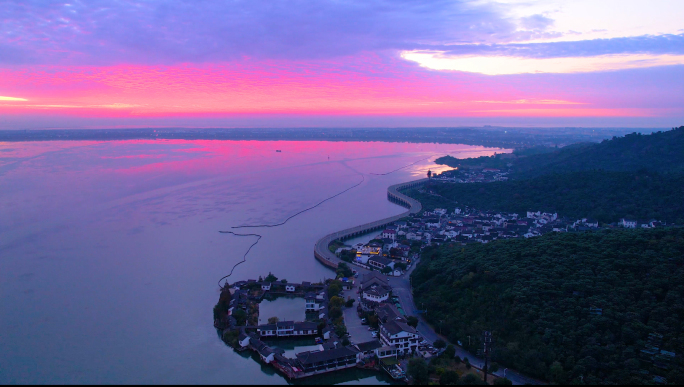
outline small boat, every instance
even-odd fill
[[[281,150],[276,150],[276,152],[281,153]]]

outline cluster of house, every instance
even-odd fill
[[[484,182],[507,181],[508,179],[509,171],[495,168],[484,168],[482,169],[467,169],[461,170],[457,169],[443,172],[439,175],[432,178],[433,181],[455,183],[480,183]]]
[[[654,228],[664,226],[664,222],[656,220],[639,220],[623,218],[618,222],[618,227],[631,228]]]
[[[292,379],[296,379],[332,371],[355,367],[373,357],[384,358],[397,356],[397,348],[385,346],[376,341],[344,346],[335,340],[330,340],[326,343],[320,344],[317,350],[307,351],[297,353],[294,358],[285,357],[282,349],[271,347],[264,343],[257,333],[247,333],[243,327],[238,337],[239,346],[243,349],[251,349],[259,354],[260,359],[267,364],[271,364]]]
[[[231,296],[229,304],[228,315],[231,316],[236,307],[248,312],[250,304],[255,304],[259,302],[268,294],[286,294],[304,296],[306,300],[306,312],[315,312],[319,313],[319,318],[323,318],[327,312],[327,298],[325,295],[325,285],[316,283],[304,282],[300,283],[259,281],[252,279],[249,280],[236,282],[229,286],[228,290]]]
[[[559,217],[557,213],[550,213],[529,211],[524,214],[483,211],[467,208],[463,210],[457,207],[451,214],[445,209],[436,208],[432,211],[426,211],[405,221],[397,222],[382,232],[382,245],[376,240],[364,246],[354,246],[357,252],[356,263],[381,270],[387,265],[393,269],[388,275],[401,275],[400,271],[394,271],[394,263],[401,261],[409,263],[414,257],[410,252],[412,243],[419,241],[423,245],[441,244],[446,242],[466,244],[473,243],[487,243],[495,240],[524,237],[529,238],[552,232],[579,232],[599,229],[599,221],[590,218],[574,219]],[[612,226],[631,228],[651,228],[661,226],[665,223],[655,220],[641,221],[622,219]]]
[[[251,327],[240,327],[238,338],[239,350],[250,349],[256,352],[264,363],[272,365],[291,379],[297,379],[327,372],[349,368],[364,364],[374,359],[395,358],[399,355],[418,351],[422,339],[415,329],[407,324],[403,311],[390,303],[391,288],[387,277],[374,271],[362,277],[359,293],[364,310],[373,310],[378,317],[379,325],[378,338],[368,342],[344,345],[329,325],[319,331],[318,323],[310,322],[285,321]],[[307,336],[322,336],[318,349],[297,353],[294,358],[285,356],[283,350],[267,345],[264,340],[272,338],[289,338]],[[307,311],[322,311],[325,306],[327,297],[324,290],[317,292],[310,292],[305,295]]]
[[[374,311],[378,318],[379,328],[378,336],[383,345],[395,348],[399,354],[415,353],[422,342],[422,338],[412,326],[409,326],[405,317],[405,313],[398,304],[394,305],[390,300],[392,289],[386,276],[376,272],[371,272],[363,276],[359,288],[359,297],[360,301],[357,307],[359,311]]]

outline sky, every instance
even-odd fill
[[[572,0],[429,1],[397,0],[210,0],[174,1],[148,0],[26,1],[0,0],[0,129],[155,127],[364,127],[500,125],[504,126],[671,127],[684,125],[684,1],[676,0]]]

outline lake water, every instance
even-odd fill
[[[405,209],[386,201],[386,187],[392,184],[423,177],[428,169],[443,169],[431,163],[438,156],[475,157],[501,150],[461,145],[331,142],[179,141],[148,141],[0,143],[0,379],[0,383],[149,383],[286,384],[287,380],[272,370],[223,345],[212,325],[212,308],[218,297],[217,281],[237,263],[255,239],[218,233],[239,225],[277,223],[297,212],[360,182],[359,186],[275,228],[242,229],[264,235],[243,264],[237,266],[231,281],[273,274],[294,282],[321,280],[334,275],[313,258],[313,244],[326,233],[400,213]],[[386,383],[386,379],[370,373],[352,371],[316,380],[328,383]],[[387,172],[423,159],[419,163],[385,176],[370,174]]]
[[[304,298],[298,297],[279,297],[274,300],[264,300],[259,303],[259,324],[267,324],[270,317],[277,317],[279,321],[306,321],[306,303]]]

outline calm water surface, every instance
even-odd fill
[[[263,300],[259,305],[259,324],[267,324],[270,317],[277,317],[279,321],[305,321],[306,317],[306,303],[304,298],[298,297],[279,297],[273,300]]]
[[[287,380],[244,354],[237,354],[220,341],[212,325],[212,308],[218,298],[217,280],[239,261],[254,239],[217,233],[238,225],[275,223],[363,180],[360,186],[276,228],[251,229],[264,236],[243,265],[238,266],[232,280],[255,278],[271,273],[294,282],[321,280],[334,274],[313,259],[313,243],[327,233],[403,212],[402,208],[386,201],[386,186],[424,176],[428,168],[439,170],[431,161],[447,153],[457,157],[475,157],[501,150],[461,145],[331,142],[147,141],[0,143],[0,379],[0,383],[251,383],[286,384]],[[355,370],[308,381],[304,383],[387,383],[386,377]],[[427,157],[417,164],[385,176],[370,175],[390,171]]]

